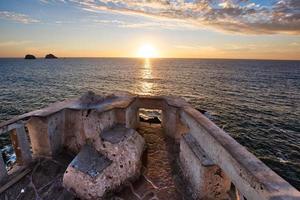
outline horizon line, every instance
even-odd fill
[[[85,56],[81,57],[77,56],[67,56],[63,57],[59,57],[56,59],[80,58],[78,59],[87,58],[91,58],[89,59],[98,58],[112,58],[135,59],[194,59],[213,60],[256,60],[275,61],[300,61],[300,57],[299,59],[278,59],[260,58],[220,58],[218,57],[214,58],[196,57],[153,57],[149,58],[137,57],[129,57],[123,56],[125,57],[119,56],[105,56],[89,57]],[[24,59],[24,57],[1,57],[0,55],[0,59]],[[36,57],[36,59],[45,59],[45,57]]]

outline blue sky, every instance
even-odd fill
[[[40,56],[50,52],[55,53],[62,57],[100,57],[104,56],[125,57],[136,57],[140,47],[147,43],[154,47],[159,57],[241,58],[278,59],[300,59],[300,0],[294,0],[206,0],[194,1],[166,0],[162,1],[154,0],[145,1],[129,0],[122,1],[118,0],[35,0],[0,0],[0,25],[1,29],[0,42],[0,57],[23,57],[27,52]]]

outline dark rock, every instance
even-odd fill
[[[54,55],[52,54],[47,54],[45,57],[45,59],[56,59],[59,58]]]
[[[36,59],[36,57],[34,55],[28,54],[25,56],[25,59]]]
[[[150,119],[145,119],[142,117],[140,117],[140,122],[146,122],[152,124],[160,124],[161,122],[159,118],[158,117],[148,118]]]

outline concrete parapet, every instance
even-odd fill
[[[181,119],[189,128],[190,132],[209,158],[224,171],[241,194],[249,200],[266,199],[266,200],[277,199],[275,200],[284,199],[300,199],[300,193],[287,182],[280,177],[252,154],[239,144],[231,137],[212,122],[196,110],[191,107],[185,107],[181,113]]]
[[[181,138],[180,143],[180,162],[183,173],[186,179],[191,186],[198,199],[228,199],[228,194],[227,194],[230,189],[231,182],[230,180],[221,169],[210,160],[196,141],[191,134],[187,134]]]
[[[239,192],[240,196],[249,200],[266,199],[264,200],[300,199],[300,192],[293,187],[274,172],[203,115],[193,108],[181,98],[165,96],[137,96],[125,94],[120,96],[114,95],[103,97],[97,96],[93,93],[88,93],[84,98],[66,101],[50,105],[49,107],[21,115],[0,124],[0,133],[11,132],[18,160],[25,164],[30,161],[29,145],[23,142],[26,135],[24,130],[18,129],[22,123],[28,128],[31,145],[34,156],[53,156],[61,151],[65,147],[76,154],[80,152],[85,144],[90,144],[95,150],[113,162],[100,173],[116,181],[121,177],[122,181],[137,174],[140,166],[140,158],[144,143],[143,138],[133,130],[139,127],[139,108],[162,110],[162,125],[167,135],[175,139],[181,139],[181,145],[180,160],[185,171],[197,191],[202,198],[201,194],[210,195],[207,191],[211,191],[223,194],[227,188],[228,177]],[[0,156],[0,180],[4,180],[7,175],[4,163]],[[93,179],[97,183],[91,188],[93,197],[103,195],[96,191],[100,183]],[[114,129],[117,123],[129,129],[119,131]],[[204,154],[214,165],[207,165],[205,161],[201,159]],[[119,136],[116,144],[110,137],[115,134]],[[181,136],[189,131],[188,136]],[[134,165],[128,158],[133,159]],[[221,183],[215,186],[216,181]],[[116,174],[113,170],[119,170]],[[108,129],[114,131],[109,133]]]

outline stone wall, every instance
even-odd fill
[[[265,199],[300,199],[300,193],[294,188],[249,152],[226,133],[187,103],[182,99],[177,97],[155,96],[130,96],[130,95],[93,98],[94,93],[89,93],[84,99],[84,103],[79,99],[66,101],[52,105],[46,108],[22,115],[0,124],[0,133],[14,130],[21,124],[25,125],[28,129],[33,153],[34,157],[45,156],[53,156],[58,153],[65,147],[74,153],[78,153],[83,145],[89,143],[95,143],[102,144],[99,140],[99,134],[116,124],[125,124],[127,128],[138,128],[139,124],[139,119],[138,112],[140,108],[153,109],[158,109],[162,110],[162,125],[167,135],[181,142],[181,147],[180,158],[183,170],[190,179],[190,183],[198,194],[201,191],[212,191],[209,189],[209,180],[218,180],[214,174],[221,174],[222,177],[227,177],[222,182],[220,191],[223,193],[228,189],[228,179],[236,187],[240,194],[250,200]],[[205,156],[213,163],[213,167],[204,166],[199,157],[194,152],[193,147],[182,140],[182,135],[190,134],[195,139],[196,143],[203,151]],[[6,174],[3,168],[3,161],[0,157],[0,177],[5,178]],[[91,98],[91,101],[86,101],[86,98]]]

